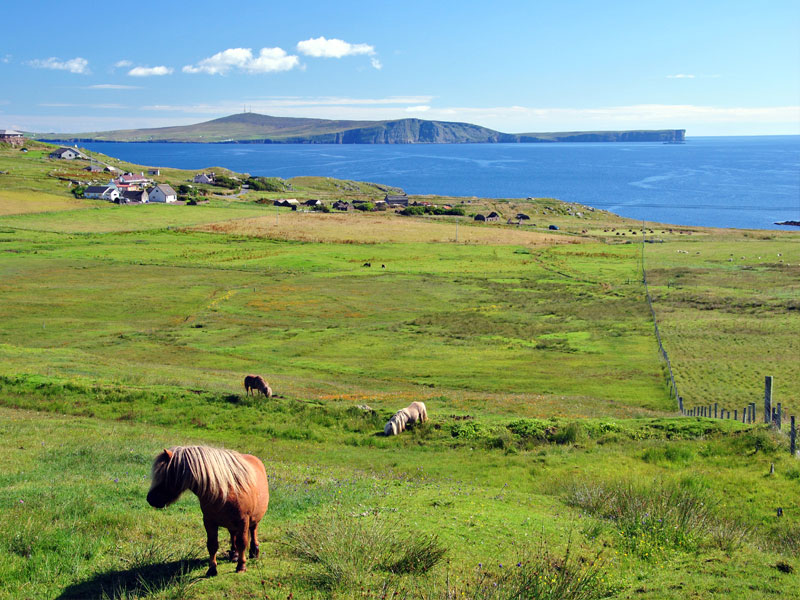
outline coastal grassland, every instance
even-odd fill
[[[459,243],[502,245],[541,245],[577,241],[570,238],[527,229],[486,226],[475,226],[468,220],[462,218],[430,219],[401,217],[393,214],[376,213],[363,215],[290,212],[221,223],[213,223],[194,228],[199,231],[260,237],[276,240],[293,240],[307,242],[324,242],[373,244],[381,242],[454,242],[457,234]],[[459,223],[457,233],[456,219]]]
[[[392,440],[373,435],[382,418],[348,408],[277,399],[269,402],[152,388],[137,391],[32,377],[0,380],[0,394],[5,405],[36,406],[62,415],[0,407],[0,500],[7,516],[0,524],[0,598],[215,598],[220,597],[381,598],[387,589],[405,598],[449,598],[446,589],[492,588],[507,572],[527,568],[538,549],[556,559],[569,550],[578,566],[599,558],[600,571],[587,597],[684,598],[688,596],[749,599],[790,596],[797,576],[786,571],[799,568],[797,545],[785,533],[798,530],[798,470],[781,440],[768,432],[736,423],[691,419],[588,420],[580,422],[544,422],[555,433],[549,438],[523,437],[505,425],[506,447],[478,438],[461,438],[461,423],[436,415],[431,423]],[[152,459],[162,447],[196,443],[222,445],[258,455],[265,461],[271,489],[270,509],[261,527],[261,558],[250,562],[247,574],[233,574],[234,565],[221,560],[219,578],[202,579],[206,566],[205,538],[197,499],[190,493],[164,511],[155,511],[144,502]],[[291,534],[301,527],[320,529],[335,519],[340,553],[361,541],[364,528],[372,525],[434,538],[447,555],[427,573],[394,574],[384,568],[359,571],[340,585],[323,564],[307,563],[290,550]],[[664,532],[657,519],[676,519],[676,512],[660,507],[663,498],[681,498],[683,505],[701,509],[686,525]],[[652,521],[621,500],[623,493],[655,511]],[[82,405],[99,409],[96,417],[76,416]],[[622,519],[610,519],[603,506],[617,506]],[[773,507],[784,506],[785,518],[776,522]],[[310,437],[291,436],[292,427]],[[770,462],[775,464],[775,474],[767,478]],[[609,505],[590,500],[608,497]]]
[[[679,389],[688,405],[718,403],[728,409],[741,411],[746,404],[763,398],[764,375],[774,375],[774,402],[780,402],[788,414],[800,415],[800,378],[796,377],[800,350],[800,235],[789,232],[731,232],[724,235],[717,233],[711,240],[647,245],[645,256],[651,292],[667,350],[671,359]]]
[[[87,200],[47,193],[34,193],[27,191],[0,189],[0,217],[19,214],[49,212],[93,207],[97,207],[101,204],[95,200]]]
[[[97,234],[58,234],[8,228],[3,237],[0,265],[3,269],[0,344],[4,373],[45,373],[147,385],[155,382],[236,392],[246,372],[266,372],[278,392],[299,398],[348,398],[350,402],[376,401],[382,403],[438,398],[447,409],[520,414],[524,416],[661,414],[675,410],[668,398],[637,276],[635,247],[593,245],[567,270],[563,257],[548,247],[423,243],[340,244],[284,242],[248,237],[166,230]]]

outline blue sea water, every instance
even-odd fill
[[[627,143],[381,145],[302,145],[147,143],[85,143],[86,148],[140,164],[195,169],[219,166],[256,175],[288,178],[305,174],[375,182],[401,187],[408,193],[501,198],[550,197],[612,211],[626,217],[674,224],[742,228],[781,229],[774,222],[800,219],[800,136],[760,136],[752,137],[690,137],[685,144]]]

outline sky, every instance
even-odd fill
[[[190,124],[247,111],[278,116],[366,120],[416,118],[474,123],[508,133],[557,131],[686,128],[687,136],[800,134],[800,3],[796,0],[673,0],[667,1],[431,0],[338,0],[190,2],[141,0],[127,5],[90,0],[81,4],[40,0],[7,2],[2,8],[4,26],[0,46],[0,127],[40,132],[78,132]]]

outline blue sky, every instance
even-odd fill
[[[270,115],[373,120],[411,117],[470,122],[508,132],[614,129],[686,128],[688,135],[800,134],[800,1],[601,1],[396,1],[205,2],[142,1],[128,5],[92,1],[81,4],[37,1],[6,3],[3,9],[4,34],[0,40],[0,128],[70,132],[194,123],[247,110]]]

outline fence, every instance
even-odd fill
[[[642,278],[647,301],[653,320],[655,333],[658,344],[659,352],[666,365],[669,378],[670,393],[676,400],[680,413],[684,416],[740,420],[738,408],[733,410],[733,417],[730,410],[719,407],[718,403],[698,406],[688,409],[684,408],[683,397],[679,395],[670,360],[667,352],[663,345],[651,296],[649,292],[644,254],[645,244],[645,229],[643,223],[642,230],[641,259]],[[782,432],[784,412],[780,403],[773,404],[772,398],[773,384],[773,376],[765,376],[764,408],[764,423],[771,425],[773,429]],[[742,423],[756,423],[756,403],[752,402],[742,408],[741,417]],[[797,433],[795,416],[789,416],[790,453],[793,457],[797,455],[796,441]]]

